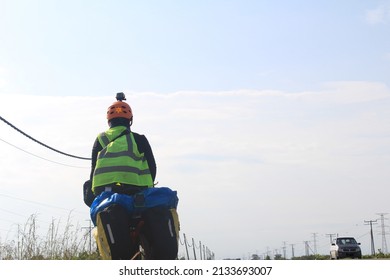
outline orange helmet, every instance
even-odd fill
[[[116,118],[125,118],[131,120],[133,116],[132,111],[129,105],[125,102],[121,101],[116,101],[118,102],[115,102],[108,108],[107,113],[107,119],[110,120]]]

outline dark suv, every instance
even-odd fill
[[[356,242],[355,238],[351,237],[339,237],[331,244],[330,251],[330,257],[331,259],[352,258],[357,258],[361,259],[362,255],[360,245],[361,244]]]

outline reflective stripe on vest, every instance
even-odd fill
[[[111,172],[129,172],[134,173],[139,175],[143,175],[150,174],[150,171],[148,170],[141,170],[137,168],[128,166],[110,166],[106,167],[100,167],[98,170],[97,168],[94,174],[97,175],[106,173]]]
[[[102,147],[106,147],[109,143],[110,141],[106,135],[105,132],[102,132],[98,137],[98,139]]]
[[[107,151],[107,145],[109,144],[109,140],[107,143],[106,147],[101,151],[100,152],[98,156],[98,159],[105,158],[114,158],[124,156],[128,156],[132,158],[133,160],[137,161],[141,161],[146,160],[143,155],[138,156],[134,153],[133,148],[134,150],[133,144],[132,144],[134,140],[131,136],[130,134],[126,134],[126,140],[128,144],[128,148],[126,151],[112,152]],[[108,139],[105,135],[105,140],[102,136],[102,141],[104,144],[104,141],[108,140]]]
[[[99,152],[93,177],[92,188],[94,192],[96,187],[103,186],[115,183],[129,184],[134,186],[153,187],[153,182],[147,161],[143,154],[138,151],[137,145],[131,132],[130,133],[117,137],[127,128],[123,127],[113,127],[105,133],[101,133],[98,137],[99,143],[102,145],[103,149]]]

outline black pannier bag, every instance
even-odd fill
[[[144,221],[143,230],[142,230],[147,242],[149,252],[147,254],[147,259],[160,260],[173,260],[177,259],[178,249],[178,219],[176,210],[163,207],[155,207],[146,210],[142,215],[142,220]]]
[[[177,260],[179,233],[180,227],[179,218],[176,210],[178,199],[176,193],[168,188],[152,188],[131,196],[112,192],[104,192],[95,198],[91,206],[91,219],[96,226],[94,230],[94,236],[96,240],[101,258],[104,259],[143,259],[166,260]]]
[[[130,231],[130,217],[126,210],[121,206],[117,204],[114,204],[109,206],[97,214],[97,242],[99,251],[103,259],[122,260],[127,260],[133,258],[134,251],[138,251],[132,241]]]

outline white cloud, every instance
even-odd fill
[[[3,90],[7,84],[7,80],[5,76],[6,76],[7,71],[4,67],[0,67],[0,90]]]
[[[366,20],[368,23],[373,25],[378,24],[382,24],[390,21],[390,1],[389,3],[385,3],[373,9],[367,11],[366,14]]]
[[[329,82],[324,84],[324,89],[317,91],[312,91],[299,93],[291,95],[292,98],[300,98],[303,100],[318,102],[335,103],[357,103],[377,100],[386,99],[390,98],[390,90],[389,86],[383,83],[370,82],[360,81],[339,81],[335,82]]]
[[[148,93],[127,93],[127,99],[135,113],[134,131],[145,134],[149,139],[157,160],[159,185],[177,189],[180,198],[179,211],[183,232],[200,239],[216,252],[218,257],[237,257],[238,252],[278,245],[287,238],[308,238],[300,227],[318,232],[339,231],[328,225],[339,215],[328,208],[330,195],[337,191],[342,196],[358,190],[359,195],[345,201],[344,209],[355,209],[342,217],[351,222],[373,214],[389,195],[387,184],[390,178],[386,169],[390,161],[389,132],[389,88],[384,84],[368,82],[339,82],[328,84],[319,91],[295,92],[243,90],[224,92],[181,92],[168,94]],[[1,95],[0,115],[40,140],[66,152],[89,157],[96,134],[106,129],[105,112],[114,97],[65,97],[19,96],[17,106],[12,95]],[[82,223],[88,218],[88,212],[82,201],[81,186],[89,174],[89,163],[64,157],[37,145],[1,123],[0,128],[1,138],[46,158],[73,165],[83,165],[85,169],[64,167],[29,156],[0,142],[2,154],[0,161],[4,176],[0,177],[0,192],[77,210],[86,214],[78,216]],[[242,227],[232,226],[231,221],[238,221],[248,229],[244,241],[235,247],[235,240],[242,232]],[[21,208],[7,203],[3,208],[19,213]],[[294,218],[298,223],[284,223]],[[354,206],[364,204],[365,208]],[[214,236],[224,236],[218,240]],[[287,231],[290,235],[282,236]]]

